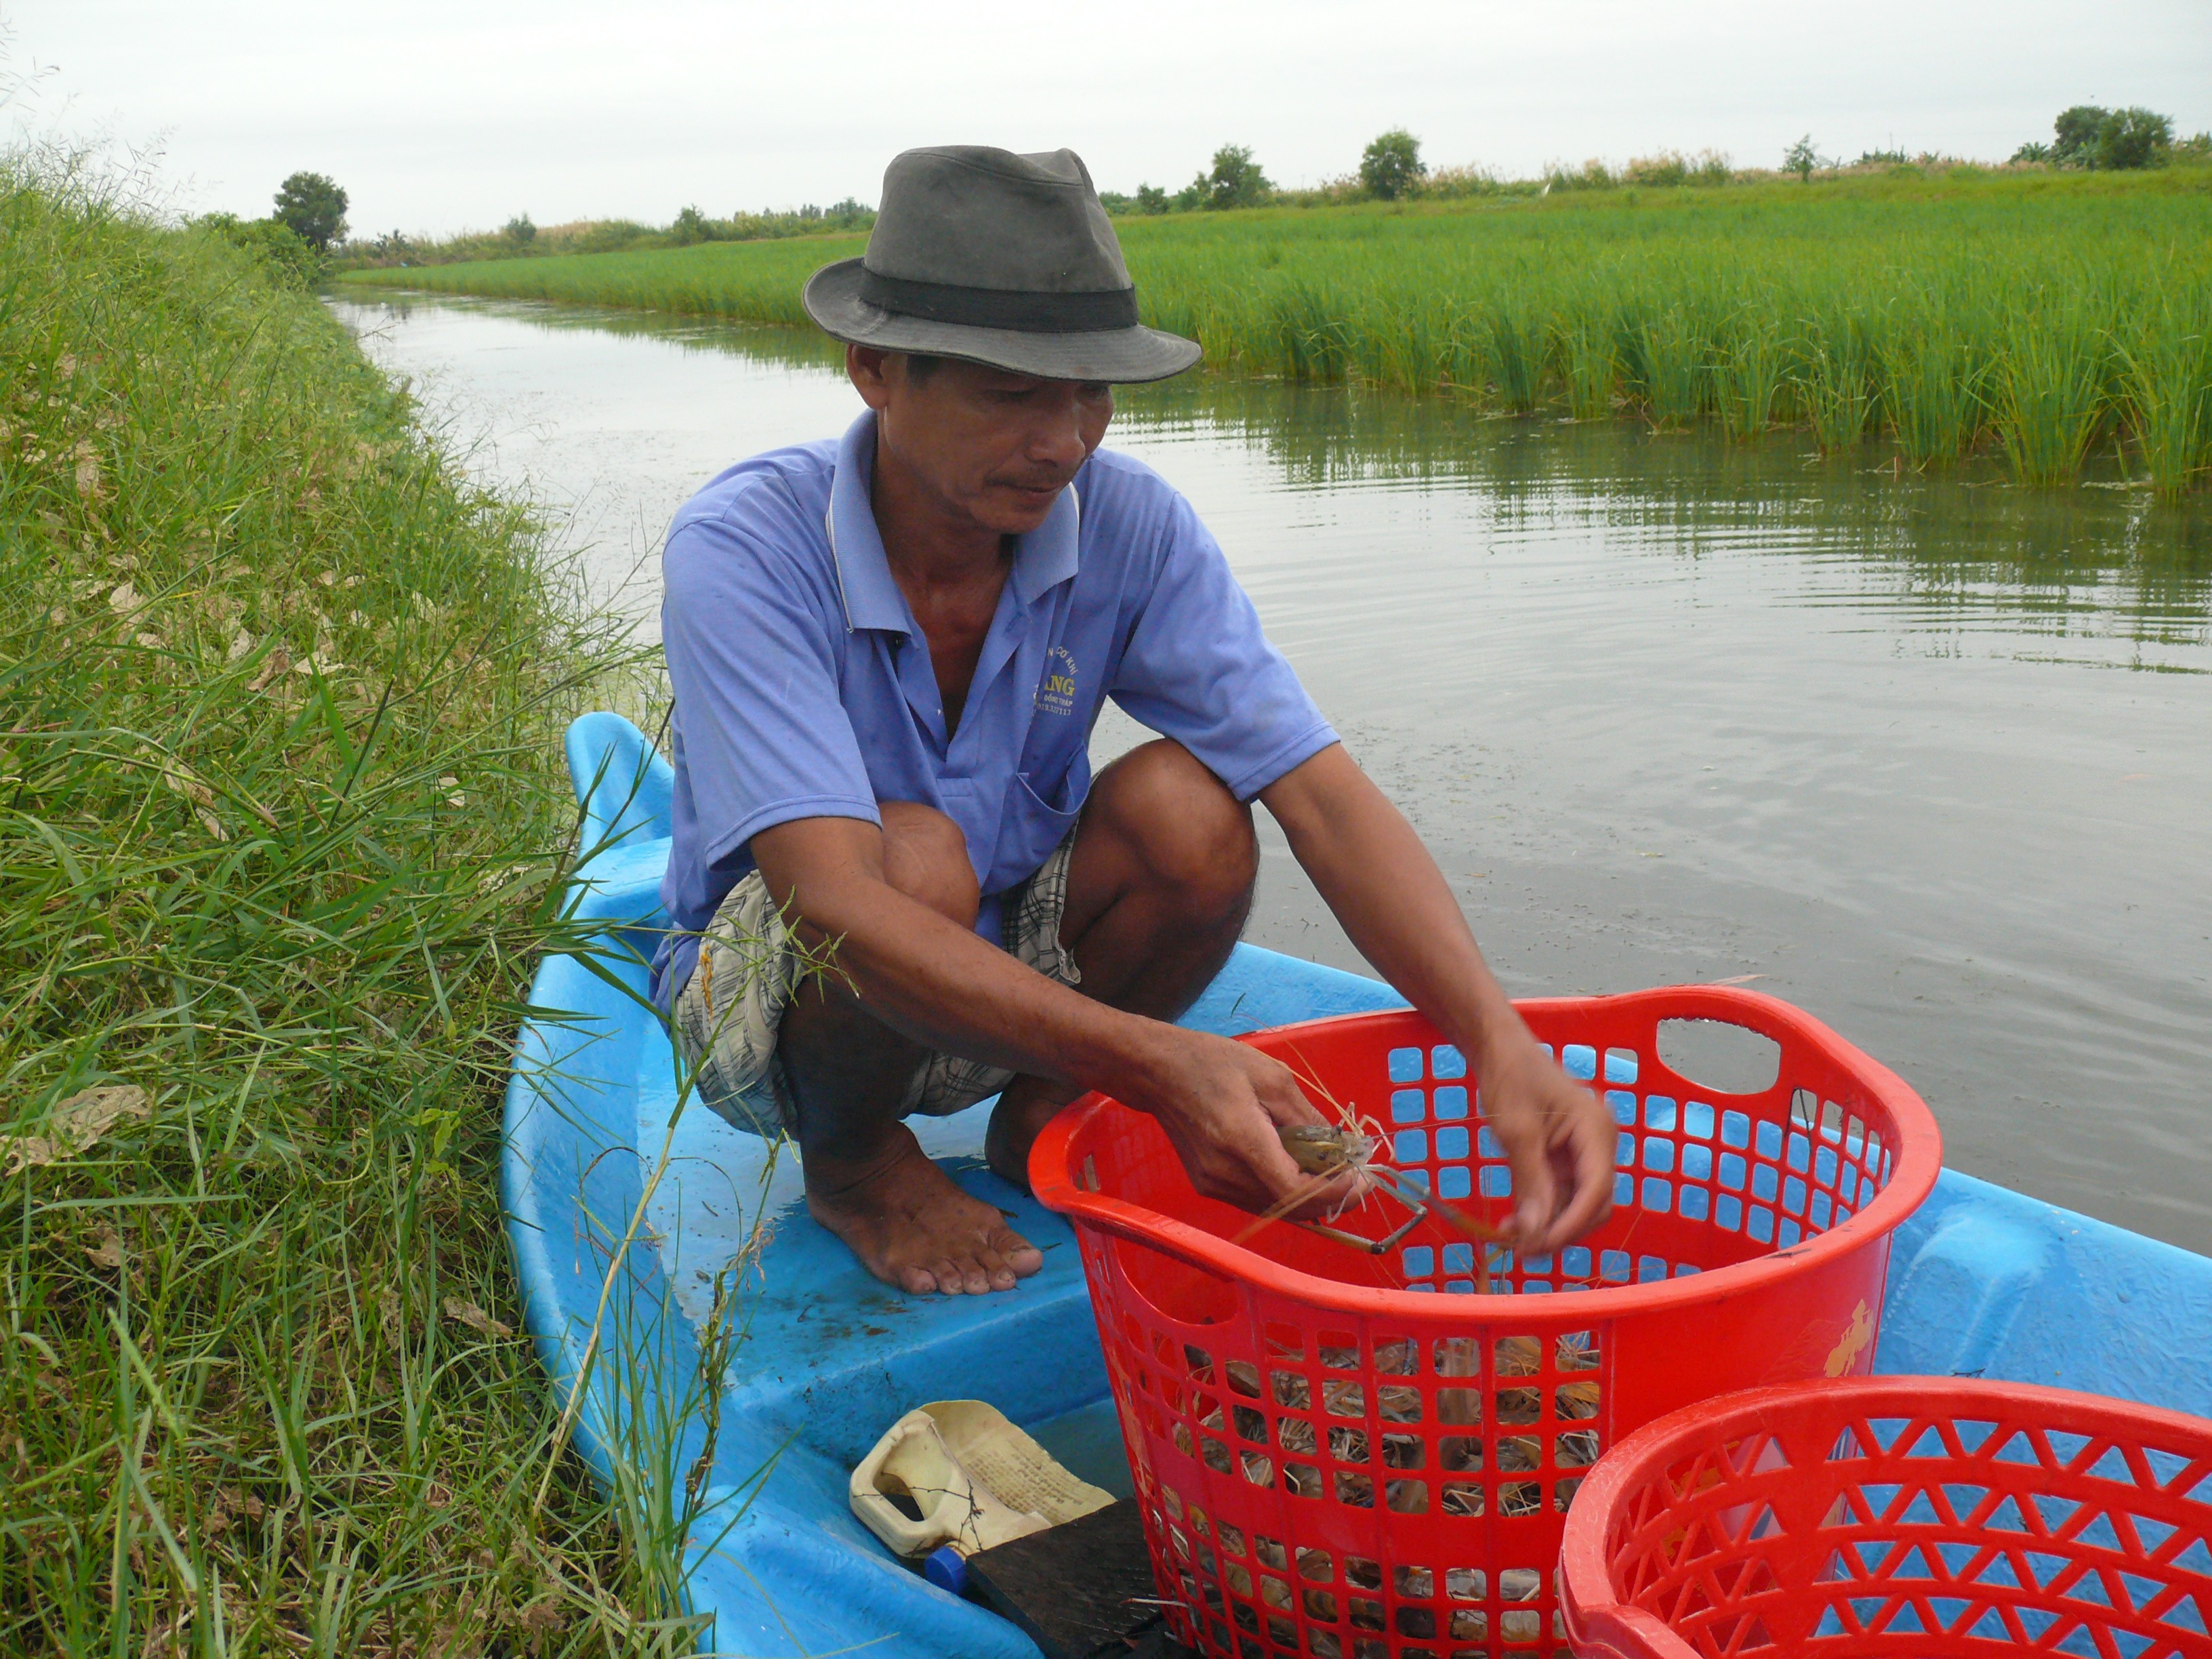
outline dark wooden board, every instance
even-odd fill
[[[1167,1638],[1152,1599],[1158,1597],[1137,1504],[1121,1500],[1066,1524],[975,1554],[966,1563],[971,1583],[985,1604],[1024,1630],[1049,1659],[1183,1659],[1188,1651]]]
[[[1127,1638],[1127,1659],[1200,1659],[1194,1652],[1175,1640],[1169,1633],[1164,1620],[1159,1620],[1148,1626],[1142,1632]],[[1115,1652],[1110,1659],[1123,1659],[1121,1655]]]

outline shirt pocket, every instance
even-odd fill
[[[1087,755],[1075,757],[1056,784],[1041,792],[1027,774],[1015,774],[1016,788],[1009,803],[1013,809],[1002,829],[998,868],[1013,880],[1024,879],[1042,864],[1078,820],[1087,797],[1091,777]]]

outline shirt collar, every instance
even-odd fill
[[[825,523],[849,632],[863,628],[912,635],[911,613],[891,574],[870,501],[875,442],[875,413],[870,409],[851,425],[840,443]]]
[[[1080,524],[1080,501],[1077,484],[1072,481],[1055,500],[1044,522],[1035,531],[1018,538],[1011,574],[1016,596],[1024,606],[1031,605],[1059,584],[1073,578],[1078,572]]]
[[[866,628],[912,635],[911,613],[891,574],[871,503],[876,415],[871,409],[854,422],[840,442],[825,525],[849,631]],[[1073,483],[1061,494],[1038,529],[1018,538],[1010,576],[1015,597],[1025,607],[1078,573],[1081,501]]]

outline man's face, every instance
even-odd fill
[[[925,376],[912,376],[905,356],[848,346],[848,373],[866,401],[879,412],[878,441],[882,452],[946,512],[999,534],[1021,534],[1036,529],[1104,434],[1115,406],[1109,385],[1042,380],[948,358]]]

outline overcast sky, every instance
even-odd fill
[[[1404,125],[1434,163],[1474,162],[1524,175],[1549,161],[1716,148],[1742,165],[1771,165],[1803,132],[1827,155],[1892,147],[2001,159],[2071,103],[2143,104],[2173,116],[2183,133],[2212,128],[2212,0],[1866,0],[1844,6],[1593,0],[1322,4],[1300,0],[1133,0],[1086,6],[916,0],[380,0],[343,7],[306,0],[0,0],[12,74],[52,69],[12,105],[15,120],[160,151],[182,207],[261,214],[282,177],[301,167],[331,173],[349,191],[356,232],[491,228],[525,210],[541,224],[613,216],[665,222],[688,203],[711,213],[876,196],[884,161],[902,147],[943,141],[1078,149],[1104,189],[1186,183],[1220,143],[1248,143],[1278,183],[1307,184],[1350,171],[1375,132]]]

